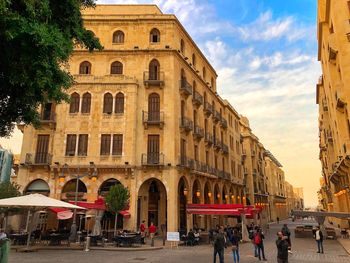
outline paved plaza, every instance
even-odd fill
[[[100,251],[94,250],[89,252],[69,250],[43,250],[38,252],[28,253],[19,253],[12,251],[9,262],[18,263],[23,263],[30,262],[37,263],[52,262],[56,263],[63,262],[71,263],[88,262],[105,262],[103,263],[116,262],[164,262],[168,263],[175,262],[179,262],[184,263],[189,262],[193,263],[198,262],[212,262],[212,247],[208,245],[203,245],[192,247],[185,247],[181,246],[177,249],[173,249],[167,248],[154,251],[135,251],[130,252],[112,251]],[[316,254],[316,242],[312,239],[292,238],[293,253],[290,257],[289,263],[325,262],[323,263],[340,262],[350,262],[350,257],[337,240],[326,240],[324,243],[325,254]],[[276,262],[275,234],[282,225],[274,224],[270,226],[265,242],[265,251],[268,262]],[[258,262],[258,259],[253,256],[253,249],[251,243],[240,245],[241,262]],[[225,253],[225,262],[233,262],[229,247]],[[300,221],[292,223],[291,221],[288,221],[291,231]]]

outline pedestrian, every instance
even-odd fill
[[[216,263],[216,254],[220,255],[219,256],[219,261],[220,263],[224,263],[224,252],[226,241],[224,233],[224,228],[221,226],[218,231],[218,232],[214,237],[214,261],[212,262]]]
[[[249,232],[249,238],[251,241],[254,247],[254,256],[257,257],[258,257],[258,247],[255,243],[254,240],[254,236],[255,236],[257,232],[258,226],[255,226],[254,228],[253,226]]]
[[[291,240],[290,238],[291,234],[289,229],[287,225],[288,224],[284,224],[281,231],[283,235],[283,236],[287,236],[289,238],[287,239],[288,245],[288,250],[290,254],[291,252]]]
[[[322,254],[324,253],[323,246],[323,234],[321,230],[320,231],[320,227],[317,227],[315,233],[314,237],[317,243],[318,249],[317,253],[322,253]]]
[[[145,220],[143,220],[142,223],[141,223],[139,228],[140,230],[142,241],[143,244],[145,244],[145,230],[146,232]]]
[[[279,217],[275,218],[277,219],[277,224],[279,224],[279,219],[280,221]]]
[[[6,262],[8,261],[4,258],[7,257],[6,252],[6,247],[7,237],[6,233],[2,230],[0,230],[0,262]]]
[[[264,235],[260,228],[257,228],[257,231],[254,236],[254,243],[257,247],[258,251],[258,256],[259,260],[267,261],[266,256],[265,258],[264,247],[264,242],[263,244]],[[262,255],[262,260],[261,258]]]
[[[153,222],[151,222],[151,225],[149,227],[149,232],[151,240],[151,245],[153,248],[154,244],[154,237],[157,230],[157,229]]]
[[[277,262],[280,263],[288,263],[288,245],[289,247],[288,240],[287,242],[288,237],[283,235],[283,234],[281,231],[277,233],[277,235],[278,237],[276,241],[277,251]]]
[[[239,263],[240,259],[239,252],[239,245],[240,239],[239,232],[235,229],[230,237],[230,241],[232,246],[232,250],[234,263]]]

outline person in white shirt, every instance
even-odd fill
[[[323,234],[319,227],[317,227],[315,233],[314,237],[317,243],[318,249],[317,253],[322,253],[322,254],[324,253],[323,246]]]

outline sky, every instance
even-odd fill
[[[303,187],[306,206],[317,206],[317,196],[321,167],[318,158],[318,121],[317,106],[315,102],[315,86],[321,71],[317,58],[316,23],[316,0],[295,0],[291,1],[271,0],[132,0],[99,0],[98,4],[107,3],[123,4],[138,3],[156,3],[164,13],[175,14],[216,70],[218,75],[217,84],[219,94],[230,102],[239,113],[248,117],[253,131],[268,150],[282,163],[286,179],[296,187]],[[17,131],[11,140],[0,139],[0,143],[5,147],[10,148],[16,153],[20,152],[21,133]]]

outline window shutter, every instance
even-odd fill
[[[75,155],[76,143],[76,135],[74,134],[69,134],[67,135],[66,152],[66,156],[73,156]]]
[[[111,135],[109,134],[102,134],[101,137],[101,147],[100,154],[103,155],[110,155],[111,138]]]
[[[87,156],[88,142],[88,135],[86,134],[81,134],[79,135],[78,148],[78,156]]]

